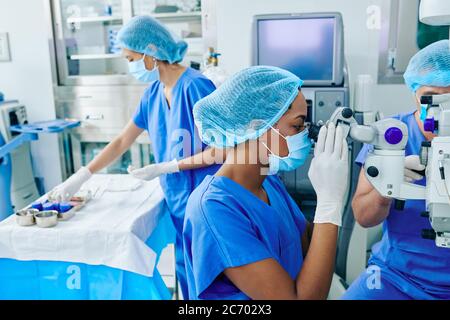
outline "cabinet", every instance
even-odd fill
[[[67,177],[81,166],[86,164],[108,143],[121,132],[135,110],[146,87],[128,74],[128,63],[122,56],[116,40],[117,34],[121,27],[135,15],[151,15],[169,28],[176,38],[185,40],[189,46],[187,54],[182,64],[188,66],[195,62],[201,65],[204,53],[206,49],[203,34],[209,30],[205,25],[205,21],[210,25],[214,25],[211,21],[211,16],[202,11],[203,2],[208,3],[208,9],[212,0],[48,0],[53,36],[51,47],[55,53],[55,58],[53,63],[56,113],[59,118],[74,118],[82,121],[82,126],[72,131],[69,137],[71,149],[65,151],[66,163],[70,163],[62,176]],[[145,132],[126,154],[104,171],[108,173],[125,173],[128,165],[142,166],[151,162],[153,158],[150,152],[150,143]]]
[[[58,85],[139,85],[136,81],[128,75],[127,61],[121,56],[121,51],[116,40],[118,31],[128,20],[137,15],[150,15],[159,20],[169,28],[177,38],[184,39],[189,45],[188,53],[182,63],[189,66],[191,62],[201,63],[203,54],[206,50],[202,37],[202,23],[203,17],[199,0],[88,0],[52,0],[53,25],[57,65]]]

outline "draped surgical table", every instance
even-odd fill
[[[94,175],[81,189],[92,190],[93,198],[69,221],[61,221],[53,228],[46,229],[35,226],[23,227],[17,225],[14,214],[0,223],[0,299],[170,299],[171,295],[156,267],[162,250],[175,239],[175,231],[171,222],[158,179],[148,182],[140,182],[128,175]]]

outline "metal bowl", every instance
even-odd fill
[[[30,226],[36,224],[34,215],[38,213],[39,213],[39,211],[35,209],[26,209],[16,212],[16,221],[18,225],[23,226]]]
[[[49,211],[45,211],[39,212],[34,215],[36,222],[37,225],[42,228],[48,228],[56,226],[58,222],[58,212],[53,210]]]
[[[58,220],[62,221],[66,221],[72,218],[75,214],[75,208],[72,208],[72,209],[66,212],[62,212],[58,213]]]

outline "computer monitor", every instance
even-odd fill
[[[293,73],[305,81],[304,86],[341,86],[344,80],[343,25],[341,13],[304,13],[306,14],[259,15],[254,17],[254,39],[253,44],[254,50],[253,65],[268,65],[280,67]]]

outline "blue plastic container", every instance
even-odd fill
[[[39,211],[43,211],[43,204],[40,202],[35,202],[31,204],[31,208],[35,209]]]
[[[72,209],[74,207],[69,203],[60,203],[59,206],[59,211],[60,213],[64,213]]]
[[[57,203],[48,202],[43,204],[43,210],[45,211],[49,211],[54,210],[59,212],[59,204]]]

